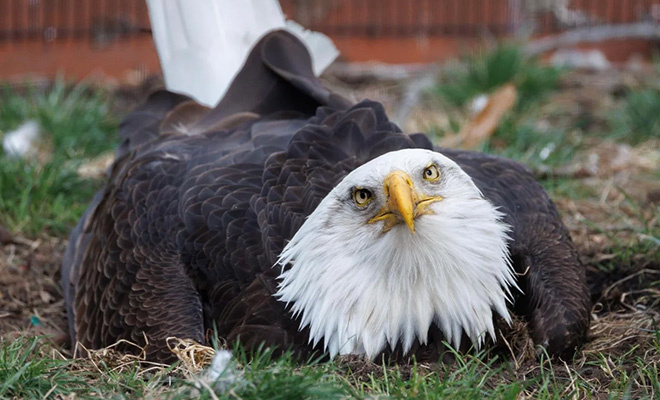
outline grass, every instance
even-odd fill
[[[27,85],[26,94],[20,94],[8,87],[0,87],[0,132],[6,132],[17,127],[26,120],[36,120],[44,130],[50,134],[54,142],[54,156],[58,158],[76,159],[99,154],[116,146],[117,138],[116,132],[117,122],[110,109],[109,94],[97,88],[91,88],[83,84],[72,86],[62,79],[57,79],[51,88],[43,91]]]
[[[108,95],[102,91],[91,89],[83,85],[69,86],[62,80],[57,80],[51,89],[43,91],[28,87],[25,94],[19,94],[8,87],[0,87],[0,137],[29,120],[35,120],[43,130],[48,149],[45,162],[34,159],[27,162],[9,156],[0,152],[0,223],[15,232],[21,232],[29,237],[43,233],[59,235],[66,233],[79,217],[92,195],[100,186],[100,182],[79,177],[76,168],[87,159],[114,148],[117,142],[117,123],[110,111]]]
[[[271,349],[259,349],[252,358],[238,346],[234,346],[234,353],[240,367],[237,368],[239,379],[230,384],[225,391],[226,398],[232,398],[231,392],[243,399],[322,399],[343,399],[350,393],[350,388],[341,379],[338,375],[333,374],[334,366],[327,363],[321,363],[313,359],[303,363],[304,367],[300,367],[300,363],[294,359],[290,353],[286,353],[282,356],[274,357]]]
[[[12,398],[41,399],[50,396],[66,396],[72,393],[85,390],[88,385],[81,374],[73,374],[68,370],[74,362],[48,353],[42,337],[21,337],[17,340],[11,340],[4,338],[0,338],[0,398]]]
[[[572,137],[567,131],[555,128],[541,129],[535,125],[531,117],[516,119],[513,115],[504,118],[494,135],[483,144],[480,150],[516,160],[528,165],[534,166],[538,170],[547,171],[567,163],[574,157],[580,146],[579,138]]]
[[[594,223],[590,224],[595,231],[606,235],[610,244],[607,251],[615,257],[608,262],[612,268],[628,268],[640,263],[644,266],[660,266],[660,207],[656,207],[655,212],[645,212],[639,202],[629,197],[625,201],[626,210],[631,214],[632,220],[640,223],[635,225],[627,224],[616,230],[603,228]],[[660,288],[660,271],[657,283],[645,283],[650,287]]]
[[[619,356],[596,352],[570,363],[540,357],[521,366],[506,360],[512,356],[501,357],[488,352],[473,354],[456,354],[456,362],[448,364],[417,364],[394,366],[351,358],[328,362],[309,361],[301,364],[288,353],[275,358],[270,350],[260,350],[250,357],[238,347],[234,347],[235,358],[230,366],[232,378],[222,375],[223,385],[217,387],[211,382],[200,384],[175,374],[166,368],[145,372],[145,368],[137,364],[120,370],[111,363],[99,362],[92,369],[88,360],[67,360],[46,351],[49,347],[45,337],[22,337],[15,341],[0,340],[0,398],[40,398],[62,396],[119,398],[216,399],[357,399],[372,398],[395,399],[401,398],[436,399],[478,399],[487,398],[510,399],[528,398],[545,399],[568,398],[590,398],[598,393],[609,393],[609,398],[650,398],[660,390],[660,383],[657,376],[660,360],[660,332],[656,330],[651,346],[635,346]]]
[[[526,109],[536,104],[555,88],[561,75],[561,70],[551,67],[542,65],[532,58],[526,58],[520,47],[510,43],[505,43],[484,54],[479,54],[468,57],[463,66],[448,73],[440,84],[436,87],[435,92],[452,106],[463,107],[476,96],[482,94],[487,94],[506,83],[514,83],[518,92],[517,109],[521,110]]]
[[[3,158],[0,162],[0,222],[13,231],[22,232],[28,236],[33,236],[43,233],[59,235],[66,233],[81,215],[94,192],[100,187],[99,182],[79,178],[72,164],[59,164],[55,161],[43,165],[33,164],[26,164],[20,161]]]
[[[650,138],[660,138],[660,89],[652,88],[645,88],[631,91],[627,94],[620,107],[609,118],[611,129],[609,136],[615,139],[621,139],[632,144],[638,144]]]
[[[561,176],[554,176],[550,175],[545,178],[541,182],[545,190],[557,197],[562,198],[583,199],[587,199],[591,201],[597,201],[597,194],[593,188],[577,180]]]
[[[489,360],[485,359],[485,354],[475,355],[457,355],[456,364],[452,365],[442,364],[432,367],[414,364],[408,371],[397,368],[391,368],[381,365],[382,373],[377,375],[371,374],[367,383],[359,388],[359,399],[370,395],[383,395],[392,398],[456,399],[477,399],[488,398],[515,399],[524,392],[525,387],[532,383],[510,382],[499,378],[506,373],[507,367],[496,358]]]

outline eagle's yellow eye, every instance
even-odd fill
[[[425,180],[432,181],[437,181],[440,177],[440,173],[436,165],[432,164],[431,164],[424,169],[423,176]]]
[[[356,205],[361,207],[365,206],[370,202],[372,198],[372,194],[369,190],[360,188],[355,188],[353,191],[353,199]]]

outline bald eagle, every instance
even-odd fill
[[[254,48],[223,100],[211,110],[180,94],[158,91],[120,124],[121,143],[103,189],[99,191],[71,235],[61,271],[72,341],[94,349],[124,339],[147,346],[147,358],[170,363],[174,359],[165,342],[168,337],[188,338],[206,344],[213,335],[251,347],[263,344],[300,353],[361,354],[372,359],[385,355],[396,360],[442,358],[447,344],[463,350],[495,339],[496,325],[509,323],[513,312],[526,317],[533,340],[553,355],[571,354],[584,337],[589,322],[589,301],[583,265],[552,201],[525,167],[512,161],[474,152],[435,148],[425,134],[406,135],[388,119],[381,104],[366,100],[354,104],[326,89],[312,72],[310,58],[303,44],[284,31],[267,34]]]

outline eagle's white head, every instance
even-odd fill
[[[278,262],[283,267],[277,298],[289,304],[294,316],[301,316],[301,329],[309,325],[311,342],[315,345],[322,340],[331,357],[337,354],[363,354],[372,359],[389,346],[393,349],[399,342],[406,353],[416,338],[424,345],[432,322],[441,329],[449,342],[458,348],[463,331],[477,347],[482,344],[487,333],[494,339],[493,309],[508,322],[510,318],[506,304],[511,295],[509,288],[516,285],[507,249],[508,227],[501,219],[502,215],[482,195],[469,176],[454,162],[439,153],[420,149],[406,149],[385,154],[357,168],[342,180],[323,200],[284,249]]]

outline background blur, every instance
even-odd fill
[[[446,60],[485,42],[506,38],[532,40],[577,30],[582,39],[553,44],[544,54],[550,57],[556,50],[567,46],[580,49],[597,48],[611,63],[625,63],[633,59],[649,60],[659,40],[657,24],[660,19],[660,1],[652,0],[281,0],[282,9],[287,16],[306,27],[329,35],[340,49],[343,61],[354,62],[376,61],[388,63],[426,63]],[[159,71],[158,59],[152,40],[146,4],[139,0],[2,0],[0,4],[0,79],[16,79],[26,76],[51,77],[58,73],[74,78],[103,75],[121,80],[132,80]],[[610,27],[628,25],[629,29],[612,32]],[[594,37],[587,38],[585,27],[596,33]]]

